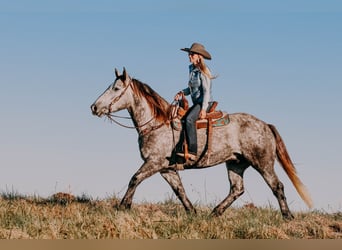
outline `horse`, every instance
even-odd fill
[[[312,201],[306,188],[297,175],[295,167],[288,153],[284,142],[275,126],[267,123],[247,113],[237,113],[229,114],[229,125],[214,127],[212,131],[212,141],[210,157],[204,157],[192,164],[184,164],[183,168],[178,168],[176,163],[172,161],[175,150],[175,143],[181,139],[181,131],[174,130],[170,123],[171,105],[148,85],[136,79],[130,77],[124,67],[122,75],[115,68],[115,80],[96,100],[90,107],[93,115],[100,117],[105,116],[110,118],[113,113],[122,110],[127,110],[138,134],[138,143],[143,164],[132,177],[129,182],[127,190],[119,205],[119,209],[131,209],[133,196],[139,184],[146,179],[157,173],[161,175],[171,187],[175,194],[181,202],[187,212],[196,213],[195,209],[185,192],[179,173],[183,169],[200,169],[215,166],[222,163],[226,164],[230,186],[228,196],[216,206],[210,214],[214,216],[220,216],[239,197],[244,193],[243,173],[250,165],[261,175],[272,191],[278,202],[283,218],[289,220],[294,218],[289,209],[284,192],[284,186],[277,176],[274,170],[274,165],[276,158],[292,182],[297,191],[308,207],[312,208]],[[205,129],[199,129],[198,134],[198,152],[203,152],[207,144],[207,134]]]

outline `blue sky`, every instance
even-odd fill
[[[111,124],[91,115],[89,106],[114,79],[114,67],[125,67],[130,75],[147,83],[169,101],[187,83],[188,57],[180,48],[189,46],[194,42],[203,43],[214,59],[207,64],[218,77],[213,83],[213,97],[220,102],[218,107],[229,112],[247,112],[277,126],[297,167],[299,175],[310,191],[316,208],[331,211],[342,210],[340,179],[342,175],[340,159],[342,134],[341,102],[342,84],[342,4],[338,1],[149,1],[1,1],[0,5],[0,103],[1,124],[0,191],[14,190],[24,194],[46,196],[59,192],[85,193],[94,197],[105,198],[114,194],[123,196],[130,178],[142,163],[139,155],[136,132]],[[224,165],[207,169],[180,173],[187,192],[193,203],[215,204],[224,198],[230,189]],[[251,168],[245,172],[246,192],[235,205],[252,202],[260,206],[271,204],[278,208],[276,200],[260,176]],[[160,176],[156,175],[142,183],[137,190],[135,201],[162,201],[172,196],[172,191]],[[276,171],[283,182],[290,208],[294,210],[306,209],[283,170],[276,164]]]

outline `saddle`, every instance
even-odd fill
[[[211,153],[212,135],[212,131],[213,127],[218,127],[227,125],[229,122],[229,117],[228,113],[217,110],[216,109],[218,102],[214,101],[209,106],[207,110],[206,117],[203,119],[197,119],[196,124],[197,129],[202,129],[207,128],[207,144],[205,150],[201,155],[197,161],[201,160],[207,152],[207,158],[208,162]],[[188,101],[183,94],[180,102],[179,100],[179,105],[178,109],[175,109],[176,113],[176,120],[172,118],[172,127],[178,131],[182,130],[182,126],[181,119],[186,113],[189,108]],[[188,146],[185,137],[183,144],[185,160],[188,161],[189,158],[188,153]]]
[[[220,110],[215,110],[218,104],[219,103],[215,101],[210,104],[206,114],[206,118],[202,119],[198,119],[196,122],[196,128],[199,129],[207,128],[212,127],[218,127],[226,125],[229,123],[229,114]],[[187,100],[183,97],[181,102],[180,103],[175,116],[178,119],[173,119],[172,121],[172,125],[173,129],[179,131],[182,129],[182,125],[181,120],[182,118],[186,113],[189,108]]]

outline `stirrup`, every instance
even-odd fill
[[[189,153],[177,153],[178,156],[182,157],[187,160],[188,159],[192,161],[195,161],[197,157],[196,155]]]

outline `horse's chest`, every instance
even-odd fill
[[[158,136],[157,136],[153,134],[144,136],[139,138],[139,146],[141,154],[143,158],[147,158],[152,156],[155,155],[164,155],[172,150],[172,138],[166,133],[159,133]]]

